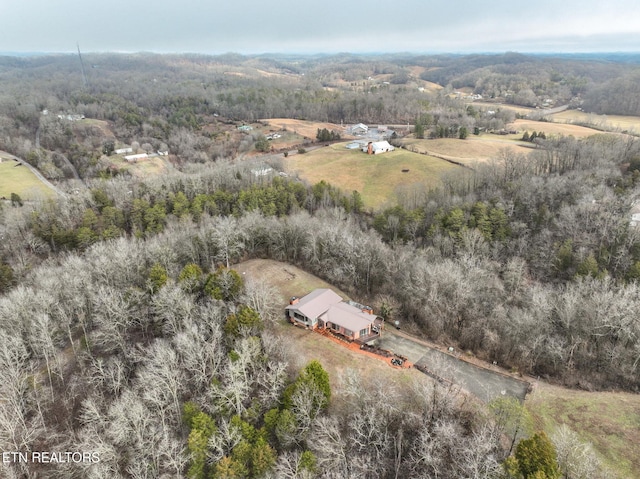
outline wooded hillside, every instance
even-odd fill
[[[0,378],[0,447],[4,451],[96,451],[99,463],[13,463],[4,469],[8,477],[372,477],[542,477],[575,477],[576,463],[585,467],[582,477],[612,477],[572,431],[534,435],[521,404],[497,401],[487,409],[459,392],[426,380],[410,384],[378,384],[347,370],[332,390],[326,372],[316,361],[295,369],[287,344],[274,333],[281,302],[268,283],[249,283],[229,266],[246,259],[267,258],[287,262],[316,275],[403,324],[404,329],[519,373],[583,390],[640,390],[640,231],[634,218],[640,193],[640,143],[630,134],[603,132],[579,139],[549,134],[512,134],[494,159],[453,169],[428,185],[402,185],[396,204],[376,210],[364,208],[359,191],[339,189],[327,181],[310,184],[282,171],[281,153],[271,152],[259,118],[302,118],[325,122],[403,125],[400,135],[463,140],[469,135],[500,133],[516,114],[476,107],[452,94],[455,88],[488,88],[506,101],[508,90],[527,98],[603,104],[606,85],[635,77],[635,63],[615,63],[616,80],[594,59],[548,59],[508,54],[496,57],[361,57],[275,58],[132,55],[86,55],[91,67],[85,87],[75,57],[0,58],[0,148],[22,157],[55,182],[59,196],[25,201],[17,195],[0,203]],[[165,166],[161,173],[132,175],[109,160],[124,147],[155,154]],[[617,106],[633,87],[608,90]],[[443,83],[441,91],[425,91],[426,79]],[[527,145],[527,155],[508,148],[510,143]],[[336,395],[353,408],[334,409]],[[566,452],[585,450],[584,460]],[[314,139],[297,149],[300,156]]]

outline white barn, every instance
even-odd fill
[[[362,151],[369,154],[378,154],[395,150],[395,147],[388,143],[388,141],[379,141],[375,142],[370,142],[362,148]]]

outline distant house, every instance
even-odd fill
[[[330,289],[317,289],[302,298],[294,298],[285,309],[287,316],[292,323],[304,326],[313,329],[323,329],[339,335],[351,341],[366,342],[376,338],[382,326],[382,320],[374,314],[372,309],[354,303],[344,302],[340,296]]]
[[[79,121],[85,119],[85,116],[82,114],[60,114],[56,116],[58,119],[70,121]]]
[[[141,159],[145,159],[149,157],[149,155],[145,153],[141,153],[143,154],[128,155],[123,158],[128,162],[136,162]]]
[[[243,125],[236,128],[240,131],[245,131],[243,132],[254,130],[252,129],[254,128],[249,125]]]
[[[274,173],[274,169],[272,167],[268,166],[265,165],[251,170],[252,174],[257,177],[266,176],[270,174]]]
[[[114,152],[115,154],[120,155],[131,153],[133,152],[133,149],[130,147],[125,148],[115,149]]]
[[[352,135],[365,135],[368,133],[369,127],[366,125],[362,123],[358,123],[358,124],[351,126],[349,130]]]
[[[365,146],[360,149],[367,154],[378,154],[395,150],[395,147],[394,147],[386,141],[378,141],[376,142],[370,142]]]

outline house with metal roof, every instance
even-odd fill
[[[353,125],[349,128],[349,132],[353,135],[365,135],[369,132],[369,127],[366,125],[362,123],[357,123],[359,124]]]
[[[285,308],[287,316],[292,323],[314,329],[324,329],[341,336],[351,341],[366,342],[376,338],[382,325],[382,320],[376,316],[371,308],[354,306],[355,303],[347,303],[337,294],[329,289],[317,289],[302,298],[292,298],[289,305]]]
[[[362,151],[368,154],[378,154],[396,150],[388,141],[378,141],[376,142],[370,142],[366,145],[361,148],[361,152]]]

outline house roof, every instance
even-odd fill
[[[296,303],[284,308],[289,310],[293,309],[298,311],[308,318],[316,318],[329,309],[333,305],[342,302],[342,298],[335,292],[329,289],[317,289],[302,298]]]
[[[395,147],[388,143],[389,142],[385,140],[383,141],[371,142],[371,145],[372,151],[391,151],[395,150]],[[368,144],[362,147],[362,152],[368,152]]]
[[[394,149],[394,147],[387,142],[389,141],[379,141],[377,142],[373,142],[372,146],[374,150],[379,149]]]
[[[376,318],[376,315],[366,313],[358,308],[343,302],[330,306],[326,313],[322,314],[321,318],[326,322],[330,322],[352,331],[359,331],[368,327],[373,323]]]

